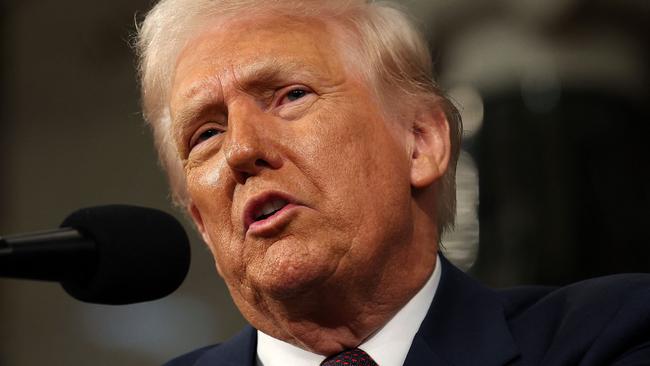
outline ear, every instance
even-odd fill
[[[451,151],[451,147],[449,131],[449,124],[445,113],[440,103],[436,103],[433,105],[422,106],[417,112],[411,128],[413,143],[411,159],[411,185],[415,188],[425,188],[429,186],[443,175],[447,169],[449,163]]]

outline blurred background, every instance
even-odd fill
[[[431,42],[440,82],[460,108],[465,122],[465,142],[458,175],[459,223],[445,241],[447,255],[486,284],[497,287],[531,283],[559,285],[612,272],[650,272],[650,249],[646,232],[650,199],[649,169],[650,2],[643,0],[415,0],[401,3],[415,15]],[[123,0],[100,2],[74,0],[4,0],[0,2],[1,90],[0,107],[0,236],[57,227],[69,212],[81,207],[113,203],[125,203],[160,208],[184,219],[169,203],[164,175],[157,165],[151,138],[139,111],[134,56],[127,43],[135,27],[135,15],[147,12],[151,1]],[[56,283],[0,279],[0,366],[56,365],[156,365],[183,352],[227,339],[244,324],[214,270],[210,255],[185,221],[192,240],[193,263],[185,284],[172,296],[158,301],[119,307],[84,304],[69,297]]]

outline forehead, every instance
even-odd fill
[[[207,25],[191,39],[178,58],[172,89],[172,105],[175,99],[191,97],[197,89],[203,89],[206,85],[218,83],[221,88],[233,85],[245,77],[263,77],[270,71],[282,71],[286,73],[311,73],[314,77],[327,78],[342,74],[347,68],[343,59],[344,43],[331,24],[322,20],[288,16],[256,16],[245,20],[230,20],[217,25]]]

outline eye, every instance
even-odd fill
[[[279,102],[280,105],[293,102],[299,99],[303,98],[311,93],[311,91],[307,90],[304,88],[293,88],[287,91],[285,95],[282,96]]]
[[[190,149],[191,149],[211,138],[220,134],[223,132],[220,128],[213,127],[199,130],[190,141]]]

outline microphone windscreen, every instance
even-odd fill
[[[96,264],[87,272],[62,281],[63,288],[72,296],[82,301],[102,304],[119,305],[154,300],[168,295],[178,288],[186,276],[190,262],[190,250],[188,238],[183,227],[173,216],[155,209],[123,205],[109,205],[82,209],[73,213],[65,219],[61,226],[74,228],[96,244]]]

